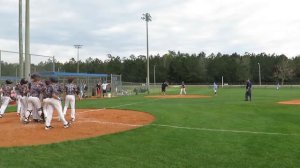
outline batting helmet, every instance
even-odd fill
[[[40,77],[40,75],[36,73],[35,73],[31,75],[31,79],[39,79]]]
[[[12,84],[13,82],[9,80],[6,80],[5,83],[8,84]]]
[[[71,83],[75,80],[73,79],[75,78],[71,77],[69,78],[68,79],[68,83]]]
[[[58,83],[58,78],[56,77],[50,77],[49,80],[53,83]]]
[[[26,81],[25,78],[23,78],[20,80],[20,84],[23,85],[28,83],[27,79]]]

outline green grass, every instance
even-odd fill
[[[224,132],[174,128],[151,125],[125,132],[77,141],[70,141],[54,144],[26,147],[0,148],[0,167],[23,167],[47,167],[51,168],[56,167],[71,168],[88,167],[174,167],[236,168],[300,168],[300,106],[294,105],[280,105],[275,102],[300,98],[300,90],[296,88],[283,88],[278,91],[271,88],[253,89],[253,102],[244,102],[244,88],[229,88],[219,89],[217,96],[213,96],[212,89],[205,87],[188,87],[188,94],[201,94],[212,95],[209,99],[171,99],[155,100],[146,98],[142,95],[90,101],[81,101],[77,103],[78,108],[103,108],[116,107],[122,109],[129,109],[148,112],[156,117],[154,124],[170,125],[183,127],[216,129],[289,134],[298,134],[296,135],[278,135]],[[178,88],[168,88],[168,94],[178,94]],[[16,110],[10,106],[9,111]]]

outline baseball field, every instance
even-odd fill
[[[278,91],[274,88],[253,88],[253,102],[244,101],[245,87],[219,89],[217,96],[213,95],[213,89],[206,87],[190,86],[187,90],[188,94],[199,95],[204,95],[198,98],[164,98],[146,97],[142,95],[78,101],[76,105],[78,109],[98,109],[109,108],[130,110],[149,113],[155,118],[153,122],[144,126],[121,132],[76,140],[69,140],[64,142],[40,145],[13,147],[0,147],[0,168],[25,168],[42,167],[47,168],[60,167],[64,168],[95,167],[131,167],[146,168],[175,167],[202,168],[296,168],[300,167],[300,106],[296,104],[292,105],[281,104],[277,102],[300,99],[300,88],[282,88]],[[172,95],[180,93],[178,88],[168,88],[166,93]],[[107,122],[99,123],[108,127],[114,123]],[[14,112],[16,107],[10,107],[9,111]],[[7,131],[0,126],[0,133]]]

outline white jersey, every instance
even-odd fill
[[[213,86],[214,90],[217,90],[218,86],[215,82]]]
[[[106,90],[107,88],[108,83],[107,85],[107,83],[103,83],[101,86],[103,90]]]

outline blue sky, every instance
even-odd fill
[[[132,54],[137,55],[146,54],[145,22],[141,20],[142,13],[150,12],[153,21],[149,23],[149,32],[150,54],[164,54],[171,50],[192,53],[197,53],[203,51],[207,53],[217,52],[228,53],[238,52],[242,54],[246,52],[255,53],[264,52],[268,53],[285,54],[290,57],[300,55],[299,41],[300,37],[300,16],[298,10],[300,2],[296,0],[173,0],[87,0],[31,0],[31,53],[55,56],[59,61],[64,62],[75,56],[77,52],[73,45],[78,44],[84,45],[80,52],[80,58],[84,60],[89,57],[105,60],[107,54],[123,57],[127,57]],[[0,49],[18,51],[18,0],[0,0]],[[13,56],[2,54],[5,61],[16,61]],[[32,60],[39,61],[41,58]]]

